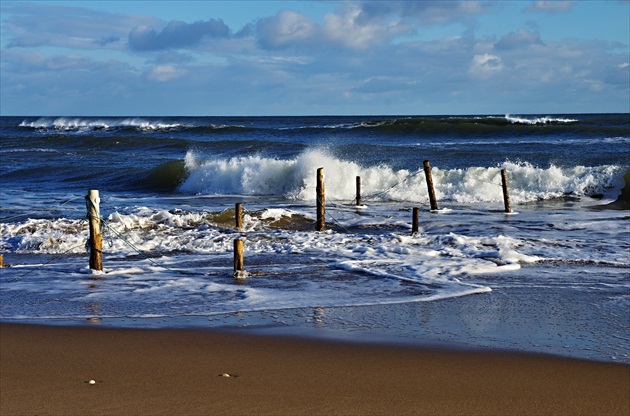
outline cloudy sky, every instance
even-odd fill
[[[314,115],[376,114],[419,115],[444,114],[538,114],[630,111],[629,0],[563,1],[109,1],[1,1],[0,114],[7,115]]]

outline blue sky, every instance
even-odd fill
[[[626,0],[566,1],[115,1],[1,1],[0,115],[193,115],[309,115],[384,114],[411,115],[452,114],[535,114],[605,112],[630,112],[630,2]]]

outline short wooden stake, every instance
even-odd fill
[[[507,174],[505,169],[502,169],[501,172],[502,185],[504,201],[505,212],[507,213],[511,213],[510,198],[509,199]]]
[[[323,231],[326,229],[325,212],[325,196],[324,179],[324,175],[323,168],[317,168],[317,183],[316,187],[317,203],[317,216],[316,231]]]
[[[3,260],[4,262],[4,257],[1,253],[0,256],[0,268],[4,267]]]
[[[418,233],[419,229],[419,208],[415,207],[413,208],[412,219],[412,234],[414,234]]]
[[[356,205],[359,206],[361,205],[361,178],[360,176],[356,176]]]
[[[239,239],[234,239],[234,273],[242,272],[244,269],[244,261],[243,257],[244,249],[244,245],[243,240]]]
[[[424,169],[428,190],[430,202],[431,210],[438,210],[438,206],[435,195],[432,177],[430,163],[427,159],[423,162],[424,166]]]
[[[99,190],[88,190],[88,194],[86,197],[86,204],[88,212],[89,224],[89,245],[90,251],[89,268],[95,270],[102,270],[102,237],[101,230],[100,205]]]
[[[240,203],[236,203],[235,206],[235,226],[238,230],[242,229],[242,204]]]

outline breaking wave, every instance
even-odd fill
[[[320,149],[310,149],[295,158],[286,160],[253,156],[201,160],[192,150],[187,153],[185,160],[186,177],[178,188],[180,192],[192,194],[227,195],[273,195],[298,200],[311,200],[315,194],[317,168],[324,166],[327,198],[352,201],[355,197],[355,176],[361,176],[363,200],[427,202],[424,171],[422,165],[414,170],[401,169],[397,170],[387,165],[364,167],[353,161],[341,160]],[[431,168],[437,199],[461,203],[490,202],[502,202],[502,194],[500,170],[505,168],[508,172],[511,201],[515,203],[522,203],[568,196],[581,196],[600,197],[607,195],[615,198],[624,186],[623,178],[624,168],[614,165],[588,167],[584,166],[564,167],[551,166],[544,168],[527,163],[506,161],[502,165],[493,167],[471,167],[463,169],[440,169],[438,165]]]
[[[60,117],[58,118],[43,118],[33,121],[24,121],[19,124],[19,127],[25,127],[42,130],[71,131],[87,131],[104,130],[116,128],[131,128],[141,130],[147,130],[151,131],[155,130],[174,129],[184,127],[178,123],[170,123],[162,121],[150,121],[140,118],[80,118]]]
[[[505,119],[512,124],[523,124],[527,125],[548,124],[559,124],[576,123],[579,121],[577,119],[565,118],[556,118],[548,116],[542,117],[527,118],[523,117],[513,116],[506,114]]]

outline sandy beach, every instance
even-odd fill
[[[626,365],[515,353],[356,344],[205,330],[162,330],[43,326],[1,323],[0,327],[1,365],[0,388],[0,414],[5,415],[155,415],[246,415],[250,414],[297,415],[329,414],[334,415],[471,414],[627,415],[630,410],[630,366]]]

